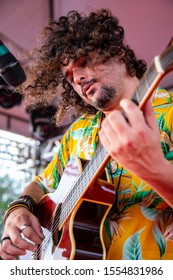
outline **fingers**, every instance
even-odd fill
[[[152,107],[152,105],[150,101],[147,101],[143,107],[143,111],[146,123],[147,123],[150,128],[158,128],[158,126],[155,116],[154,111]]]
[[[132,102],[128,100],[123,100],[120,105],[121,105],[124,112],[124,114],[123,115],[122,111],[116,110],[112,112],[104,119],[102,123],[102,127],[100,133],[100,138],[102,143],[107,146],[107,145],[111,144],[116,145],[118,141],[125,141],[127,134],[129,140],[131,136],[132,138],[132,127],[138,123],[139,123],[139,117],[138,117],[134,114],[134,110],[135,112],[137,106]],[[142,111],[138,114],[142,115]],[[114,141],[111,140],[114,139]]]
[[[123,99],[120,103],[120,105],[124,111],[127,117],[129,125],[133,127],[134,125],[136,128],[140,127],[145,124],[145,120],[144,115],[142,110],[138,108],[138,107],[135,103],[130,100],[126,99]]]
[[[136,128],[138,124],[140,126],[147,124],[147,125],[152,128],[157,126],[156,118],[155,117],[153,108],[151,103],[150,100],[147,100],[145,104],[143,105],[142,110],[137,107],[132,101],[125,99],[123,99],[120,103],[121,106],[127,115],[129,121],[132,126],[135,125]]]
[[[3,238],[2,237],[0,251],[0,255],[3,259],[10,260],[14,260],[18,257],[17,256],[21,255],[25,255],[26,253],[26,251],[22,249],[15,246],[12,242],[10,238],[10,237],[7,236]]]
[[[131,100],[123,99],[120,103],[122,108],[125,113],[125,117],[121,110],[116,110],[112,112],[104,119],[102,123],[102,127],[99,133],[100,140],[103,145],[111,156],[113,156],[115,160],[120,160],[120,154],[127,157],[127,151],[130,151],[128,157],[129,155],[129,160],[133,160],[133,153],[137,155],[140,153],[141,146],[138,144],[142,144],[147,147],[147,140],[151,131],[150,126],[149,128],[148,124],[150,120],[149,116],[146,122],[145,118],[145,114],[149,112],[153,115],[152,109],[150,104],[144,108],[144,112],[142,111]],[[154,120],[150,121],[154,123]]]
[[[120,103],[121,106],[123,110],[124,114],[120,111],[116,110],[112,112],[103,120],[102,127],[108,136],[112,135],[113,133],[117,133],[117,135],[121,135],[121,137],[124,135],[129,135],[130,138],[131,134],[131,133],[140,131],[144,130],[150,121],[152,115],[153,119],[152,122],[155,122],[155,119],[152,107],[151,106],[150,102],[147,102],[147,104],[145,108],[144,107],[144,112],[140,110],[136,104],[130,100],[126,99],[123,99]]]
[[[42,230],[37,218],[26,209],[22,208],[13,211],[9,216],[6,221],[5,227],[3,235],[3,239],[1,241],[1,246],[0,253],[3,259],[16,259],[17,256],[26,254],[26,250],[33,251],[36,249],[36,245],[41,243],[43,241],[44,237]]]
[[[32,220],[31,219],[30,223],[23,223],[23,224],[20,228],[20,232],[22,233],[22,237],[26,239],[26,238],[28,239],[35,244],[41,244],[44,238],[44,234],[43,233],[40,225],[37,218],[34,216],[33,215]]]
[[[13,230],[15,234],[12,235],[11,239],[13,243],[19,247],[32,251],[35,250],[35,244],[41,244],[41,243],[44,238],[44,234],[43,236],[42,230],[37,218],[33,215],[30,212],[28,216],[23,215],[21,220],[17,223],[17,231],[16,229],[16,225],[13,225],[11,229],[12,230]]]

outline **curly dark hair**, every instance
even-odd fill
[[[89,52],[96,50],[101,57],[103,61],[107,61],[111,57],[119,57],[120,62],[125,63],[127,71],[130,76],[135,76],[139,79],[141,78],[146,70],[146,64],[144,60],[138,60],[135,55],[134,51],[127,45],[124,44],[124,31],[123,27],[119,25],[119,21],[117,17],[113,16],[109,10],[105,9],[101,9],[90,13],[88,16],[86,14],[75,11],[71,11],[65,16],[61,16],[58,21],[52,20],[44,29],[41,34],[40,40],[41,46],[33,52],[33,60],[31,64],[26,70],[29,78],[27,83],[22,86],[29,103],[31,104],[33,99],[33,105],[36,100],[46,101],[49,97],[59,95],[61,98],[61,106],[58,110],[62,113],[73,105],[79,114],[84,113],[92,113],[97,112],[95,108],[83,101],[81,97],[74,91],[71,85],[67,82],[62,73],[61,68],[65,61],[68,65],[69,60],[76,60],[81,57],[87,57]]]

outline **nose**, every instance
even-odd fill
[[[86,69],[81,67],[76,67],[78,68],[73,69],[73,79],[75,84],[81,85],[81,83],[87,79],[87,73]]]

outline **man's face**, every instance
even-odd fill
[[[72,86],[75,91],[79,94],[84,101],[93,106],[101,111],[107,112],[112,110],[118,108],[120,100],[124,97],[127,97],[127,80],[130,78],[127,74],[124,64],[120,63],[117,58],[111,58],[105,62],[98,62],[97,57],[100,58],[96,52],[93,52],[88,59],[81,58],[76,62],[72,61],[66,66],[62,67],[63,74],[67,80]]]

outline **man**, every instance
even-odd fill
[[[172,102],[173,95],[162,89],[156,89],[152,97],[152,103],[155,113],[153,111],[150,100],[144,104],[142,110],[130,100],[134,94],[146,69],[145,61],[137,59],[132,49],[124,43],[124,30],[119,24],[118,19],[112,16],[108,10],[101,10],[91,13],[87,16],[74,11],[47,26],[42,34],[43,38],[42,45],[36,54],[36,65],[29,70],[28,76],[32,82],[24,88],[30,102],[32,96],[36,100],[49,94],[61,91],[62,105],[58,113],[60,118],[71,105],[75,107],[77,115],[81,115],[72,125],[63,137],[57,153],[48,166],[34,181],[25,188],[20,199],[12,202],[5,215],[5,225],[1,243],[0,253],[3,259],[14,259],[18,256],[26,254],[26,250],[35,250],[45,237],[37,217],[37,204],[45,194],[58,188],[61,177],[65,168],[72,158],[76,157],[89,160],[93,157],[100,141],[111,156],[106,168],[107,180],[114,185],[116,192],[114,203],[104,222],[108,244],[106,259],[173,259],[173,232],[172,228],[173,220],[173,182],[171,162],[173,158],[172,151],[172,121],[173,117]],[[23,233],[26,238],[22,238]],[[155,117],[158,119],[158,125]],[[26,239],[30,239],[32,243]]]

